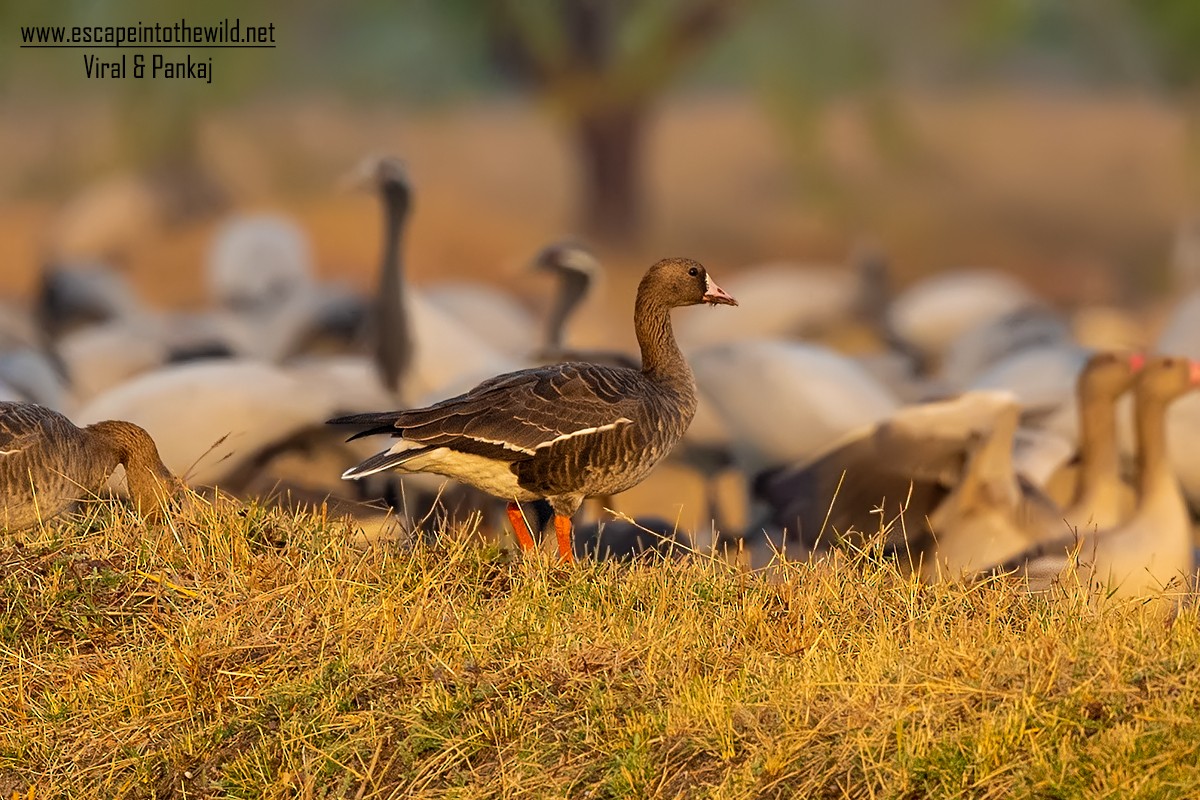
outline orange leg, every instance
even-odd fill
[[[507,505],[507,514],[521,550],[525,552],[535,549],[535,543],[526,523],[520,508],[516,502],[509,502]]]
[[[571,518],[563,515],[555,514],[554,523],[560,559],[568,563],[575,561],[574,556],[572,538],[572,523]]]

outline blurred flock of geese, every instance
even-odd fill
[[[905,570],[931,581],[1014,572],[1035,591],[1072,579],[1124,596],[1184,597],[1196,572],[1194,517],[1200,502],[1200,365],[1200,292],[1182,297],[1149,348],[1120,348],[1146,339],[1129,323],[1107,338],[1079,332],[1097,317],[1068,319],[1007,274],[978,269],[944,272],[895,293],[881,252],[864,246],[844,265],[821,267],[780,262],[747,268],[723,277],[723,290],[697,261],[667,258],[648,269],[635,305],[639,353],[572,349],[569,322],[603,272],[597,259],[577,241],[552,242],[531,260],[557,283],[555,303],[540,321],[505,291],[470,283],[414,287],[405,281],[404,238],[413,192],[401,163],[386,157],[362,165],[359,177],[379,194],[384,222],[378,285],[369,297],[316,278],[305,233],[282,216],[242,216],[229,219],[212,241],[206,270],[211,302],[203,311],[177,312],[148,308],[120,272],[96,263],[48,265],[33,304],[0,307],[0,524],[12,531],[44,523],[87,499],[116,492],[156,515],[189,488],[291,506],[322,505],[351,515],[371,537],[412,539],[478,513],[483,534],[529,550],[550,525],[561,557],[628,558],[645,552],[713,556],[756,570],[876,543]],[[640,481],[664,458],[696,471],[706,484],[708,526],[686,533],[664,519],[616,519],[585,509],[590,524],[570,523],[587,496],[619,509],[617,493]],[[745,518],[734,522],[719,501],[716,480],[739,475],[747,499]],[[701,303],[741,306],[709,314],[671,308]]]

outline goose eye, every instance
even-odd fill
[[[691,276],[697,276],[698,274],[698,269],[695,267],[691,267],[693,268],[689,268],[688,273]]]

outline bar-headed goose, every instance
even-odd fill
[[[426,408],[337,418],[332,423],[371,426],[355,436],[388,433],[400,441],[345,473],[344,478],[359,478],[388,469],[443,474],[509,501],[509,516],[523,549],[534,543],[516,503],[547,499],[553,508],[560,558],[573,560],[572,518],[585,497],[618,493],[640,483],[677,442],[690,423],[696,407],[695,382],[673,335],[669,311],[675,307],[700,304],[737,304],[710,279],[702,265],[690,259],[669,258],[652,265],[638,287],[633,320],[642,355],[641,370],[572,362],[517,371],[487,380],[469,392]]]

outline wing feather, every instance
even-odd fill
[[[488,451],[487,455],[500,455],[510,460],[522,460],[557,442],[631,424],[639,372],[621,368],[570,362],[515,372],[489,379],[466,393],[424,408],[378,414],[361,414],[333,419],[330,423],[372,426],[354,437],[384,432],[431,447],[441,446],[466,452]]]

